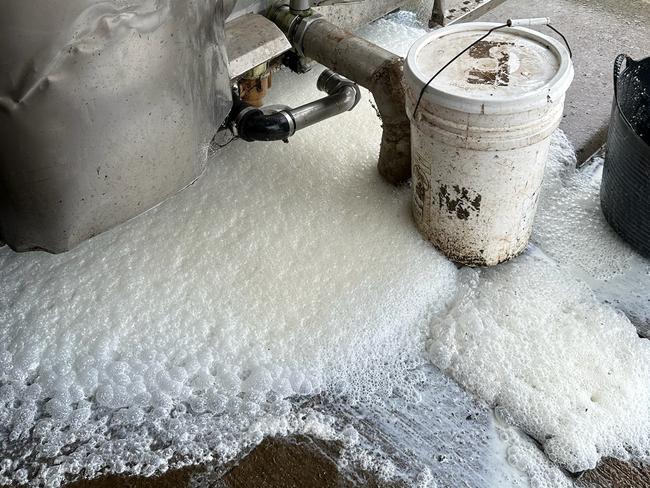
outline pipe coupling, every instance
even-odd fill
[[[284,33],[292,45],[294,49],[299,55],[304,57],[303,44],[305,34],[310,27],[314,24],[326,20],[319,14],[315,13],[310,9],[298,12],[293,10],[289,5],[282,4],[272,6],[268,13],[267,17],[275,23]],[[308,16],[303,12],[309,12]]]

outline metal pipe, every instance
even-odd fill
[[[361,93],[359,87],[352,82],[338,75],[330,70],[325,70],[318,79],[317,86],[319,90],[329,94],[329,96],[315,101],[289,111],[295,122],[295,131],[300,130],[332,117],[353,109],[357,104],[361,97]]]
[[[378,167],[380,173],[385,179],[394,184],[402,183],[410,178],[411,170],[410,122],[406,113],[404,88],[402,83],[403,69],[403,59],[396,55],[351,33],[344,30],[316,15],[303,18],[292,15],[286,6],[279,6],[270,12],[269,16],[285,33],[297,51],[337,72],[371,91],[376,101],[383,127],[383,132]]]
[[[290,8],[292,12],[292,13],[296,13],[308,11],[311,7],[310,0],[290,0]]]
[[[313,22],[303,35],[302,49],[306,56],[315,60],[353,80],[371,91],[377,104],[383,127],[383,132],[378,167],[380,174],[391,183],[398,184],[408,180],[411,175],[411,155],[410,122],[406,113],[404,88],[402,83],[403,69],[403,59],[392,53],[352,34],[326,21]]]
[[[432,16],[428,27],[433,28],[437,26],[445,26],[445,17],[447,9],[446,0],[434,0]]]
[[[232,116],[236,133],[239,137],[247,141],[263,141],[286,140],[298,131],[332,117],[353,109],[360,102],[361,94],[359,87],[354,83],[329,70],[325,70],[318,79],[317,87],[321,91],[326,92],[328,96],[293,109],[289,108],[273,111],[269,113],[269,109],[256,109],[240,101],[235,107]]]

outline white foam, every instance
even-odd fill
[[[359,109],[296,135],[289,145],[234,143],[219,153],[204,178],[164,205],[63,255],[17,254],[0,249],[0,379],[5,386],[0,408],[2,457],[12,460],[12,467],[0,470],[1,482],[9,482],[24,467],[32,479],[54,486],[66,475],[85,467],[89,476],[103,469],[149,474],[183,461],[194,462],[211,457],[229,458],[287,422],[282,419],[292,408],[282,399],[325,391],[357,397],[374,392],[386,394],[407,376],[401,371],[423,361],[420,355],[429,319],[451,296],[457,269],[421,239],[411,222],[407,189],[397,190],[382,181],[375,168],[381,129],[367,96]],[[315,88],[318,70],[303,77],[286,73],[276,78],[276,104],[289,92],[293,104],[321,97]]]
[[[527,473],[527,486],[534,488],[571,488],[575,486],[572,480],[564,474],[562,470],[551,462],[528,436],[517,429],[513,427],[499,423],[497,429],[501,445],[506,446],[506,450],[504,456],[512,467],[522,473]]]
[[[606,280],[624,273],[637,263],[647,267],[648,263],[623,242],[607,224],[601,212],[599,195],[602,172],[601,160],[596,161],[593,167],[577,171],[573,147],[563,134],[558,134],[555,139],[540,202],[539,214],[536,220],[534,241],[556,260],[570,266],[574,272],[600,280]]]
[[[411,369],[422,363],[425,345],[432,360],[471,391],[498,407],[499,415],[539,439],[552,459],[574,470],[592,466],[602,455],[643,455],[648,447],[650,391],[647,342],[637,339],[627,319],[597,299],[582,281],[593,275],[592,287],[608,278],[609,261],[599,260],[599,251],[620,250],[602,221],[577,218],[583,210],[594,217],[596,193],[578,176],[572,176],[570,150],[561,136],[556,137],[534,240],[549,254],[534,251],[510,264],[489,271],[459,270],[419,237],[409,214],[410,188],[395,189],[381,181],[375,169],[381,129],[366,92],[363,103],[352,112],[295,135],[290,145],[233,143],[218,154],[203,179],[160,207],[61,256],[0,250],[0,483],[27,482],[54,487],[71,476],[91,477],[106,471],[148,475],[188,463],[230,459],[270,435],[304,432],[354,445],[361,440],[350,430],[340,429],[328,414],[298,407],[291,397],[322,392],[359,401],[370,396],[379,403],[398,390],[407,404],[423,400],[412,383],[423,380]],[[506,435],[513,462],[539,486],[555,486],[564,477],[528,444],[522,447]],[[421,31],[410,15],[401,14],[365,29],[364,36],[390,41],[390,48],[402,53]],[[316,98],[315,73],[300,77],[285,72],[276,77],[272,103],[299,103]],[[423,486],[435,486],[443,473],[422,465],[414,479]],[[627,250],[614,260],[613,268],[625,274],[641,260]],[[433,382],[430,387],[447,399],[458,398],[442,384]],[[387,463],[379,466],[385,476],[398,476]],[[592,245],[586,258],[580,248]],[[624,296],[628,281],[617,289]]]
[[[405,57],[414,41],[421,37],[427,32],[423,26],[422,20],[430,17],[432,10],[433,3],[431,0],[429,8],[427,5],[421,5],[417,15],[409,11],[399,11],[387,16],[359,29],[358,35],[400,56]]]
[[[591,173],[575,173],[573,151],[561,133],[555,137],[534,240],[563,264],[558,264],[538,249],[530,248],[527,254],[510,263],[488,270],[462,269],[459,292],[453,305],[433,323],[428,349],[433,362],[493,406],[509,421],[537,439],[551,459],[572,471],[593,468],[603,456],[623,457],[648,455],[650,443],[650,342],[641,339],[627,317],[599,300],[582,279],[597,280],[625,270],[627,263],[635,261],[648,265],[618,239],[595,214],[598,195],[585,181]]]
[[[357,428],[355,442],[344,450],[341,461],[347,466],[360,466],[384,479],[389,478],[397,486],[432,487],[458,486],[504,488],[528,487],[528,477],[507,463],[507,451],[514,443],[510,437],[502,440],[503,427],[495,423],[493,414],[485,403],[461,390],[459,386],[429,364],[410,372],[411,376],[420,378],[414,388],[419,401],[412,402],[412,394],[402,395],[399,391],[381,401],[350,407],[337,403],[326,408],[338,418],[351,422]],[[542,466],[538,473],[546,474],[560,470],[551,466]]]
[[[617,236],[605,220],[600,207],[600,186],[603,162],[602,158],[596,157],[587,167],[577,170],[572,146],[562,133],[558,133],[555,139],[540,203],[540,209],[536,220],[533,239],[549,256],[570,268],[572,274],[587,282],[601,300],[621,309],[632,319],[641,335],[650,338],[650,261],[642,257]]]

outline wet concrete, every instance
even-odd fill
[[[198,487],[225,488],[408,488],[403,482],[383,482],[373,475],[359,470],[353,473],[341,472],[338,463],[340,445],[302,436],[267,439],[251,453],[222,472],[216,472],[214,466],[208,465],[193,467],[170,472],[162,476],[149,478],[139,477],[107,476],[91,481],[81,481],[69,484],[66,488],[194,488]],[[639,463],[628,463],[613,459],[605,459],[597,469],[582,473],[576,478],[576,485],[581,488],[650,488],[650,468]]]
[[[381,481],[375,476],[360,470],[355,472],[344,472],[337,466],[342,446],[337,443],[323,441],[304,436],[294,436],[285,438],[267,438],[252,452],[238,463],[234,463],[224,471],[209,465],[201,466],[174,471],[163,476],[151,478],[137,477],[107,476],[91,481],[81,481],[69,484],[67,488],[185,488],[195,487],[228,488],[355,488],[359,487],[376,488],[408,488],[401,482],[390,483]]]
[[[371,474],[360,471],[353,473],[343,473],[338,467],[339,446],[334,443],[329,443],[302,436],[286,439],[270,439],[264,442],[244,460],[223,476],[221,483],[214,486],[221,488],[248,488],[252,486],[263,488],[306,488],[310,487],[339,488],[367,487],[372,488],[407,488],[401,483],[387,483],[381,481]]]
[[[389,459],[407,477],[393,481],[385,481],[346,454],[345,446],[341,442],[324,440],[306,435],[267,438],[252,451],[225,465],[216,462],[171,471],[161,476],[148,478],[108,475],[90,481],[84,480],[69,483],[66,488],[338,488],[406,488],[414,486],[414,481],[422,468],[427,467],[440,487],[490,488],[494,479],[499,479],[499,486],[522,486],[523,476],[510,470],[495,469],[496,446],[493,416],[488,406],[464,392],[449,379],[440,383],[441,374],[432,366],[422,366],[423,380],[418,388],[421,395],[420,402],[414,403],[395,395],[386,401],[367,405],[354,405],[342,400],[327,400],[319,397],[302,399],[302,405],[336,417],[338,430],[344,425],[351,425],[360,436],[363,449],[376,449],[384,459]],[[650,469],[639,464],[624,463],[616,460],[605,460],[598,469],[575,476],[579,488],[641,488],[650,486]]]
[[[584,473],[577,479],[577,486],[584,488],[646,488],[650,487],[650,470],[647,466],[640,463],[628,463],[613,459],[607,459],[600,465],[598,469]]]

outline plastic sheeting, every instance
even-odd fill
[[[131,2],[84,0],[5,0],[0,19],[0,236],[15,250],[44,249],[53,252],[67,251],[78,243],[151,208],[195,180],[204,170],[208,143],[230,108],[229,76],[225,49],[223,0],[140,0]]]

